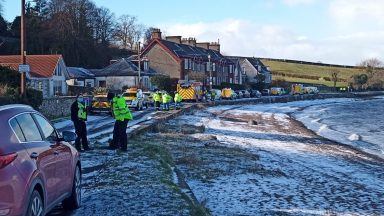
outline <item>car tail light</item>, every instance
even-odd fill
[[[17,155],[16,153],[13,153],[5,155],[0,155],[0,169],[4,168],[6,166],[12,162],[16,159]]]

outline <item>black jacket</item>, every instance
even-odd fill
[[[77,100],[76,100],[72,103],[71,108],[71,120],[74,121],[79,121],[78,114],[78,110],[79,110],[77,102]]]

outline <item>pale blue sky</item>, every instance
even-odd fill
[[[215,41],[220,40],[223,53],[229,55],[257,56],[264,57],[294,59],[354,65],[363,59],[375,57],[383,61],[384,49],[384,16],[381,10],[384,6],[384,0],[195,0],[191,1],[157,0],[136,1],[130,0],[94,0],[96,5],[109,8],[117,17],[124,14],[136,16],[139,22],[148,27],[158,27],[167,35],[179,35],[185,37],[194,37],[199,41]],[[3,0],[4,8],[3,15],[8,21],[12,21],[15,16],[20,13],[20,0]]]

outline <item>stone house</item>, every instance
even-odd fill
[[[114,62],[110,65],[102,69],[93,69],[89,70],[94,74],[95,83],[95,87],[103,87],[114,90],[121,90],[124,86],[131,87],[139,87],[139,69],[135,61],[135,57],[133,56],[129,58],[123,58],[118,60]],[[150,82],[150,77],[157,73],[149,67],[148,64],[143,61],[141,61],[140,76],[142,88],[149,89],[153,88]]]
[[[208,43],[209,42],[198,43],[195,38],[183,38],[180,36],[169,36],[162,40],[162,38],[160,29],[154,29],[151,39],[147,45],[144,48],[141,54],[142,57],[147,59],[151,68],[155,69],[158,73],[170,76],[171,78],[175,78],[183,80],[194,79],[196,76],[206,80],[202,80],[206,85],[209,84],[209,77],[212,77],[212,81],[213,85],[218,85],[224,82],[229,82],[233,83],[234,79],[234,68],[235,64],[220,53],[220,45],[218,42]]]
[[[66,81],[69,77],[68,71],[62,56],[60,55],[26,55],[26,62],[30,67],[30,72],[26,73],[27,83],[27,87],[42,91],[43,93],[43,97],[46,98],[52,97],[56,95],[66,95],[68,92],[68,87]],[[10,56],[0,56],[0,65],[4,66],[9,67],[14,70],[18,71],[18,67],[21,63],[21,59],[20,55],[12,55]]]
[[[244,57],[228,56],[227,58],[231,59],[232,60],[237,63],[237,65],[236,69],[241,71],[241,73],[240,73],[236,71],[236,81],[240,79],[241,83],[239,84],[246,82],[246,81],[251,82],[257,82],[257,75],[262,73],[265,77],[265,83],[268,87],[271,84],[272,80],[272,75],[270,69],[262,63],[260,59],[253,57]]]

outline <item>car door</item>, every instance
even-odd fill
[[[59,140],[59,136],[55,129],[44,117],[39,114],[35,113],[33,116],[41,131],[42,135],[44,141],[50,144],[51,148],[54,149],[55,160],[56,166],[56,183],[57,187],[56,190],[58,198],[66,193],[71,191],[72,187],[72,180],[71,175],[72,177],[74,170],[72,173],[73,168],[72,161],[72,156],[70,147],[64,144],[64,141]]]
[[[56,159],[54,153],[54,148],[51,147],[50,144],[44,141],[41,134],[39,129],[32,116],[31,113],[25,113],[15,117],[25,138],[25,142],[21,143],[24,147],[28,153],[35,167],[35,171],[33,175],[39,176],[43,182],[45,191],[45,199],[47,204],[53,202],[56,198]],[[32,178],[32,176],[29,177]]]

